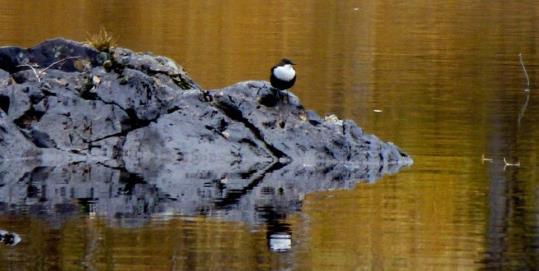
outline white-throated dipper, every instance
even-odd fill
[[[294,63],[287,58],[283,58],[278,64],[272,67],[271,71],[270,80],[272,87],[277,88],[275,89],[283,90],[291,88],[294,84],[296,79],[296,73],[293,67]]]

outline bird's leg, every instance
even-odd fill
[[[284,89],[281,93],[284,95],[284,99],[282,99],[285,104],[289,104],[290,103],[289,99],[289,95],[287,90],[285,93]]]
[[[272,87],[271,90],[272,93],[275,100],[276,99],[277,101],[281,101],[282,97],[281,99],[281,90],[280,90],[276,88]]]
[[[277,101],[282,102],[286,104],[289,104],[289,96],[288,92],[285,92],[285,90],[281,90],[273,87],[271,89],[274,96]]]

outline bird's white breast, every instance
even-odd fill
[[[284,81],[288,81],[292,80],[295,76],[295,71],[291,64],[286,64],[286,65],[275,68],[273,72],[275,77],[279,79]]]

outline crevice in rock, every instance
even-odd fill
[[[241,178],[244,179],[248,179],[253,177],[251,176],[255,176],[253,175],[259,171],[256,169],[252,169],[247,171],[246,172],[240,173]]]
[[[208,130],[214,132],[225,139],[227,139],[227,136],[220,131],[218,129],[208,125],[203,126]]]
[[[150,123],[160,117],[160,115],[159,115],[152,119],[149,120],[139,119],[134,108],[127,108],[129,109],[125,109],[125,111],[128,116],[128,121],[124,123],[122,123],[128,125],[129,129],[133,130],[139,128],[148,126]]]
[[[10,104],[10,98],[8,96],[0,95],[0,109],[4,111],[6,113],[8,112]]]
[[[107,135],[96,139],[91,140],[87,140],[83,137],[79,136],[84,143],[89,145],[87,148],[82,149],[83,151],[87,151],[93,148],[99,148],[99,146],[93,144],[104,140],[117,137],[125,139],[126,136],[131,132],[137,129],[147,127],[153,122],[157,121],[164,114],[159,114],[154,118],[147,120],[141,119],[137,116],[134,108],[124,108],[117,103],[112,101],[106,101],[99,96],[100,95],[96,95],[91,98],[108,105],[111,105],[123,111],[127,114],[127,119],[123,120],[121,124],[122,127],[120,132],[112,134]],[[174,113],[182,108],[176,106],[169,109],[166,114]],[[81,151],[77,149],[71,149],[66,151],[72,152],[74,150]],[[120,156],[117,152],[114,156]],[[114,147],[117,149],[119,147]]]
[[[83,140],[85,143],[90,144],[94,143],[111,138],[116,137],[125,137],[129,133],[137,129],[147,127],[153,122],[158,121],[156,120],[164,115],[159,115],[152,119],[148,120],[143,120],[137,117],[134,109],[130,108],[126,110],[121,107],[115,102],[106,102],[99,98],[103,103],[118,106],[122,110],[128,115],[128,119],[122,123],[122,131],[120,132],[101,137],[93,140]],[[167,114],[174,113],[182,108],[175,107],[166,112]]]
[[[133,193],[133,190],[137,184],[145,184],[146,182],[143,177],[137,174],[131,173],[126,170],[123,168],[120,169],[120,172],[119,183],[126,185],[124,187],[119,189],[121,191],[117,191],[121,194],[125,194],[130,195]]]
[[[92,140],[85,140],[84,138],[80,138],[82,139],[84,143],[89,144],[88,150],[89,149],[96,148],[97,146],[91,144],[96,143],[110,138],[119,137],[123,137],[127,136],[128,133],[138,128],[134,128],[132,129],[123,130],[120,132],[116,133],[105,136]]]
[[[181,109],[181,108],[177,106],[173,106],[175,107],[170,108],[167,110],[167,114],[170,114],[175,112]]]
[[[80,97],[85,100],[97,100],[98,95],[94,92],[90,91],[84,91],[80,93]]]
[[[409,155],[399,150],[398,149],[399,154],[403,157],[409,157]]]
[[[30,134],[31,140],[34,145],[40,148],[57,148],[57,144],[51,139],[49,135],[40,131],[32,129],[29,134]]]
[[[332,150],[326,146],[324,146],[323,149],[324,153],[325,153],[330,157],[335,160],[336,158],[336,157]]]
[[[97,95],[96,94],[95,99],[105,104],[114,106],[125,112],[127,114],[128,118],[121,123],[122,127],[122,131],[114,134],[109,135],[96,139],[88,141],[85,141],[85,143],[93,143],[110,138],[115,137],[122,136],[126,136],[130,132],[139,128],[145,127],[155,120],[161,116],[159,114],[155,119],[147,120],[143,120],[137,117],[136,112],[133,108],[129,108],[125,109],[116,102],[107,102]]]
[[[262,142],[265,148],[270,151],[273,156],[279,160],[279,158],[289,158],[286,154],[272,145],[265,141],[260,130],[253,124],[246,119],[243,115],[241,111],[236,108],[225,103],[219,102],[215,102],[217,103],[213,103],[216,107],[222,111],[225,115],[234,120],[243,123],[245,127],[249,129],[256,139]]]
[[[259,146],[256,143],[250,139],[246,138],[244,138],[240,140],[239,143],[243,143],[253,147],[255,148]]]
[[[44,114],[44,112],[41,112],[36,110],[32,107],[27,111],[20,117],[13,121],[18,127],[24,129],[28,129],[31,127],[32,123],[39,121]]]

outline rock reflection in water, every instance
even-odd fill
[[[360,180],[373,181],[387,173],[394,173],[399,170],[400,166],[381,167],[377,165],[352,165],[339,164],[310,166],[289,164],[284,166],[278,164],[246,172],[225,172],[209,169],[203,170],[190,168],[180,164],[164,164],[159,170],[137,174],[99,164],[75,163],[58,166],[37,166],[30,161],[13,164],[6,162],[0,165],[0,213],[23,213],[40,216],[48,220],[61,221],[65,218],[78,213],[86,213],[108,218],[111,222],[123,227],[136,227],[144,223],[148,217],[173,215],[190,216],[203,215],[228,220],[241,221],[252,225],[266,224],[268,245],[274,251],[286,251],[292,246],[291,232],[283,221],[289,214],[300,210],[304,195],[311,192],[338,189],[350,189]]]

